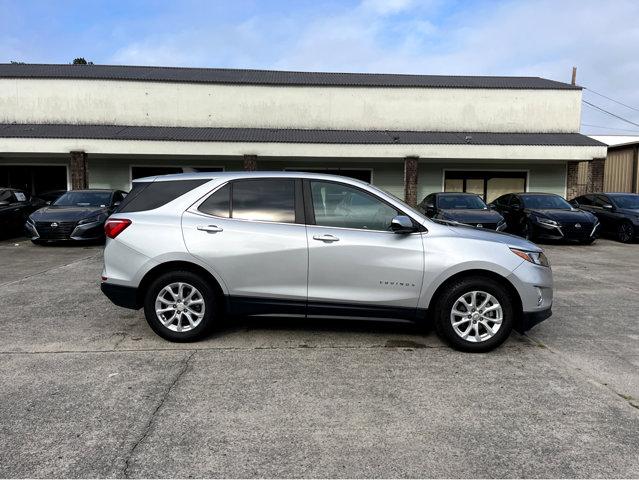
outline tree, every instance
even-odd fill
[[[72,64],[77,65],[93,65],[94,63],[90,61],[88,61],[83,57],[78,57],[73,60]]]

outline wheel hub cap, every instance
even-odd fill
[[[155,304],[156,314],[158,319],[164,327],[170,330],[178,332],[185,332],[196,328],[201,322],[205,313],[205,306],[203,297],[199,290],[192,285],[182,282],[176,282],[168,285],[161,289],[156,298]]]
[[[451,324],[455,333],[464,340],[475,343],[483,342],[493,337],[500,330],[503,320],[503,310],[498,300],[492,295],[483,291],[473,291],[465,293],[454,302],[450,315]]]

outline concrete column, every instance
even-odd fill
[[[257,155],[244,155],[243,158],[243,169],[246,171],[253,171],[257,170]]]
[[[89,187],[88,164],[87,154],[82,151],[72,151],[70,154],[70,163],[71,185],[71,189],[85,189]]]
[[[412,206],[417,206],[418,172],[418,157],[406,157],[404,160],[404,195],[406,203]]]

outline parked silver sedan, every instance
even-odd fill
[[[541,249],[531,242],[510,235],[430,219],[393,196],[366,183],[332,175],[286,172],[218,172],[159,176],[134,181],[133,189],[105,225],[106,242],[101,290],[118,306],[144,310],[149,325],[159,335],[170,341],[192,341],[202,337],[225,315],[243,315],[395,319],[433,322],[438,334],[453,347],[467,351],[488,351],[502,344],[514,328],[524,331],[550,316],[553,295],[551,269]]]

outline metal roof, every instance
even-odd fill
[[[245,128],[169,127],[143,126],[89,125],[60,124],[0,124],[0,138],[96,139],[113,140],[140,140],[163,141],[205,142],[293,143],[326,144],[397,144],[502,145],[574,146],[605,146],[605,144],[579,133],[519,133],[396,131],[328,130]]]
[[[300,86],[385,87],[444,88],[573,90],[582,87],[537,77],[475,76],[412,75],[404,74],[347,73],[283,71],[215,68],[188,68],[141,66],[55,64],[0,64],[0,78],[24,78],[120,80],[156,82],[206,83],[229,84]]]

